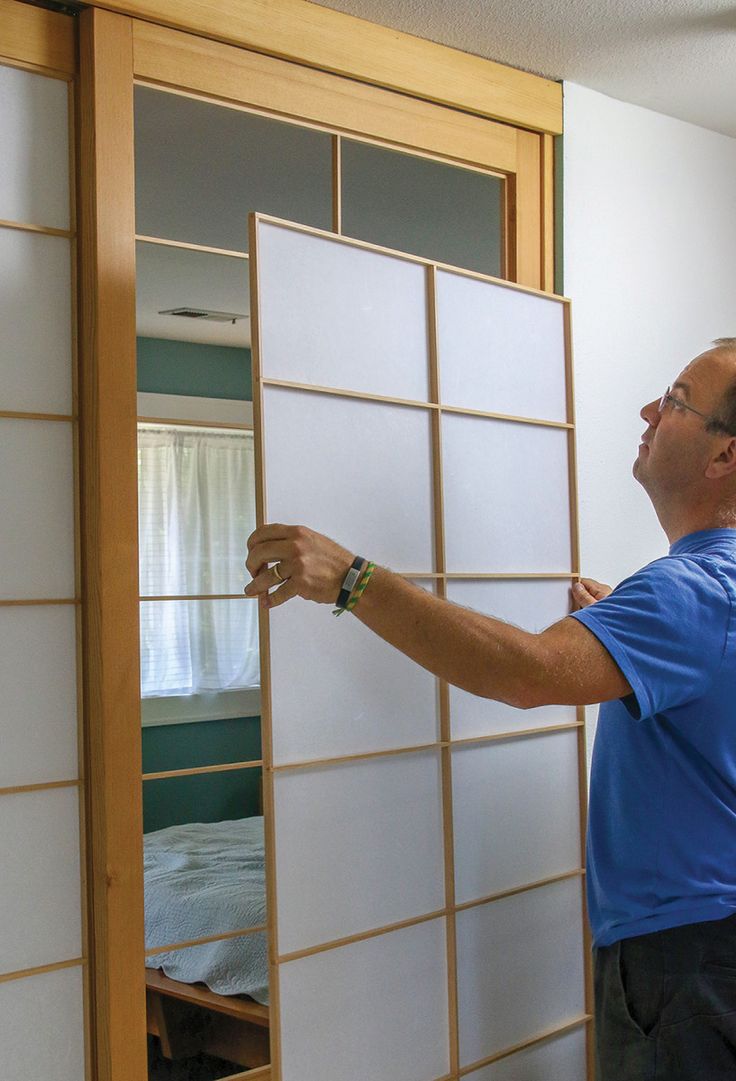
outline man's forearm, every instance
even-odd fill
[[[474,694],[499,700],[524,708],[538,703],[541,668],[537,636],[513,626],[447,602],[385,569],[378,567],[353,614],[369,628],[423,667],[450,683]]]

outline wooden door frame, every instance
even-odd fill
[[[92,6],[132,16],[137,19],[288,60],[510,124],[553,135],[562,133],[562,84],[514,68],[302,0],[91,0]]]
[[[298,119],[342,133],[369,132],[368,138],[464,164],[478,164],[506,175],[511,222],[516,242],[510,277],[525,286],[552,291],[552,125],[533,132],[528,111],[519,103],[519,127],[489,119],[491,95],[486,84],[487,110],[478,108],[478,84],[468,68],[490,63],[442,49],[446,74],[454,70],[454,108],[437,106],[440,83],[428,57],[435,47],[404,35],[397,36],[427,66],[415,87],[431,81],[436,93],[387,90],[357,59],[349,80],[302,56],[300,64],[285,59],[278,12],[309,9],[318,21],[337,14],[299,0],[267,0],[261,34],[272,35],[270,49],[246,50],[203,37],[155,25],[106,8],[156,15],[153,6],[104,4],[87,8],[80,16],[79,192],[81,257],[80,306],[82,570],[85,605],[85,701],[89,720],[86,755],[89,785],[90,866],[95,1081],[142,1081],[146,1080],[141,757],[138,636],[135,300],[135,202],[133,153],[133,88],[135,79],[231,105]],[[339,15],[342,51],[370,24]],[[236,0],[238,11],[252,14],[264,5],[255,0]],[[393,42],[382,54],[384,64],[395,55],[395,34],[374,28]],[[180,7],[160,0],[172,19]],[[217,5],[219,26],[229,21],[221,5]],[[499,77],[494,65],[487,69],[490,82]],[[295,28],[287,31],[296,49]]]

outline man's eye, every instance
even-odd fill
[[[679,399],[675,397],[671,397],[670,400],[672,404],[673,408],[683,410],[684,406],[683,402]]]

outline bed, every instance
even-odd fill
[[[160,1038],[162,1051],[168,1058],[181,1058],[203,1051],[248,1067],[265,1067],[269,1061],[268,974],[267,943],[264,931],[196,946],[153,954],[147,959],[146,986],[148,1032]],[[214,823],[187,823],[144,835],[144,866],[146,950],[266,924],[265,870],[262,816]]]

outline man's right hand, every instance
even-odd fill
[[[589,606],[596,602],[605,598],[611,594],[613,588],[608,585],[589,578],[582,578],[580,582],[573,583],[572,589],[573,607],[575,611]]]

